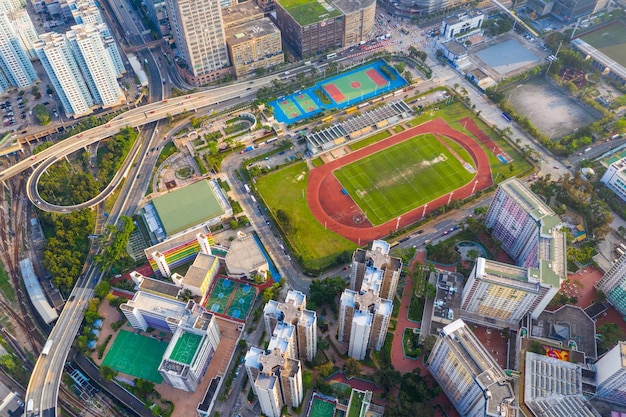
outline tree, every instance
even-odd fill
[[[600,341],[598,344],[599,351],[603,353],[609,350],[615,346],[620,340],[624,340],[626,335],[624,333],[618,325],[614,323],[606,323],[598,326],[597,331]]]
[[[342,277],[336,277],[332,278],[328,277],[324,279],[312,281],[310,287],[310,295],[308,299],[312,306],[318,308],[323,305],[329,305],[331,308],[336,309],[336,305],[335,301],[336,297],[340,295],[346,287],[347,285]]]
[[[94,295],[99,298],[104,299],[106,297],[110,290],[110,284],[106,281],[100,281],[96,286],[94,289]]]
[[[374,383],[378,386],[382,387],[385,391],[385,393],[389,393],[391,389],[399,385],[401,380],[401,375],[392,365],[388,365],[379,369],[372,375]]]
[[[99,373],[101,377],[107,381],[111,380],[117,376],[118,372],[112,368],[108,366],[101,366],[99,370]]]
[[[289,234],[293,232],[293,228],[290,217],[289,216],[284,210],[280,209],[278,209],[276,213],[276,219],[278,223],[286,234]]]
[[[7,372],[12,373],[16,368],[16,363],[14,358],[13,355],[9,354],[5,354],[5,355],[0,356],[0,366],[4,368]]]
[[[351,377],[359,374],[361,370],[361,366],[359,362],[353,358],[348,358],[344,363],[343,370],[344,374],[348,377],[350,378]]]
[[[42,104],[38,104],[33,107],[33,113],[37,119],[41,126],[46,125],[50,123],[51,119],[50,115],[46,107]]]
[[[403,75],[406,80],[409,84],[412,84],[413,80],[413,75],[409,70],[405,70],[407,71],[404,71]]]
[[[427,282],[424,290],[424,294],[423,294],[426,299],[434,299],[436,295],[436,287],[432,284]]]
[[[186,302],[194,298],[194,296],[191,290],[187,288],[186,288],[179,292],[179,293],[177,298],[181,300]]]

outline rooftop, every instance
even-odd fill
[[[579,307],[571,305],[565,305],[555,311],[544,310],[537,319],[532,322],[531,336],[556,340],[560,342],[566,349],[570,349],[569,344],[571,340],[577,344],[574,350],[584,353],[587,358],[596,359],[597,357],[596,342],[595,338],[596,332],[595,322],[588,316],[586,312]]]
[[[447,24],[452,25],[481,16],[484,16],[484,13],[480,9],[472,8],[474,9],[465,10],[464,12],[449,16],[444,18],[444,22],[449,23]]]
[[[39,314],[44,321],[49,324],[50,323],[58,318],[58,314],[56,310],[52,308],[45,295],[37,277],[34,272],[32,264],[29,258],[25,258],[19,262],[22,278],[30,299]]]
[[[141,310],[154,312],[163,317],[184,317],[186,310],[186,303],[172,299],[163,297],[143,291],[137,291],[132,300],[130,300],[125,304],[130,307],[137,308]]]
[[[197,350],[201,343],[203,338],[202,336],[192,333],[186,332],[182,332],[175,344],[168,359],[187,365],[191,365],[192,360],[196,355]]]
[[[231,46],[247,42],[254,38],[259,38],[273,34],[280,34],[280,29],[268,18],[262,17],[256,20],[251,21],[235,26],[226,29],[225,33],[226,35],[226,42]],[[250,3],[253,3],[249,1],[241,4]]]
[[[345,14],[349,14],[359,12],[374,3],[375,3],[375,0],[336,0],[332,3]]]
[[[227,268],[234,270],[244,270],[250,272],[261,269],[266,271],[268,268],[268,263],[252,235],[240,235],[237,239],[233,240],[229,249],[225,257]]]
[[[324,0],[278,0],[275,2],[281,5],[293,18],[300,26],[305,26],[328,19],[336,17],[341,15],[341,12],[330,3]]]
[[[263,11],[253,2],[247,1],[227,7],[221,9],[224,26],[225,29],[253,20],[257,20],[263,18]]]
[[[499,188],[507,193],[511,198],[537,221],[541,221],[541,235],[551,235],[551,230],[555,227],[561,224],[561,220],[555,212],[549,207],[517,178],[513,177],[499,184]]]
[[[160,280],[143,276],[135,271],[131,274],[131,278],[136,273],[140,280],[139,284],[137,286],[137,290],[153,293],[164,295],[171,298],[176,298],[180,290],[177,286],[170,282]]]
[[[200,288],[204,281],[210,268],[217,262],[217,257],[213,255],[209,255],[199,252],[197,256],[192,265],[187,271],[184,277],[183,283],[190,286]]]
[[[152,203],[155,208],[167,236],[169,236],[210,220],[219,217],[225,213],[208,181],[210,180],[202,180],[195,183],[160,196],[153,199]]]

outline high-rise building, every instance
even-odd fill
[[[299,407],[303,397],[302,372],[300,361],[289,357],[287,342],[283,339],[272,338],[267,350],[263,350],[256,347],[251,347],[245,357],[245,367],[254,392],[258,398],[263,413],[269,417],[280,417],[283,406]]]
[[[509,378],[487,350],[464,322],[460,319],[444,327],[439,335],[429,356],[426,365],[435,379],[460,415],[467,417],[498,417],[502,416],[515,417],[518,413],[517,396]]]
[[[57,93],[67,115],[77,117],[91,113],[91,109],[95,104],[72,52],[72,49],[66,37],[58,33],[51,32],[40,35],[40,39],[35,45],[36,52],[54,88]]]
[[[485,17],[484,13],[478,9],[473,8],[447,17],[442,20],[440,31],[441,35],[440,36],[443,41],[455,40],[461,42],[476,34],[481,32],[481,27]]]
[[[411,19],[415,17],[421,17],[430,15],[448,10],[452,10],[462,5],[466,1],[462,0],[383,0],[380,2],[384,5],[384,9],[393,16],[401,17],[407,19]]]
[[[389,255],[390,248],[390,244],[381,240],[376,240],[372,242],[372,248],[368,250],[362,249],[357,249],[353,255],[349,288],[354,291],[372,289],[376,295],[384,299],[394,300],[396,290],[402,267],[402,259]],[[365,288],[363,288],[363,283],[367,283]]]
[[[306,296],[299,291],[291,290],[287,292],[286,300],[282,303],[271,300],[264,306],[264,319],[267,335],[273,335],[278,328],[281,332],[284,326],[292,326],[294,334],[293,337],[292,353],[290,357],[297,359],[312,361],[315,357],[317,353],[317,320],[316,311],[306,310]]]
[[[100,12],[100,11],[93,0],[67,0],[67,7],[76,24],[89,24],[96,25],[105,23]]]
[[[606,296],[608,301],[624,316],[626,317],[626,254],[621,256],[595,285],[599,289],[603,291]]]
[[[30,20],[27,15],[18,10],[13,12],[6,12],[0,13],[0,70],[8,84],[20,88],[24,88],[33,84],[38,78],[29,58],[26,47],[24,46],[23,41],[28,41],[30,35],[24,34],[18,34],[17,30],[23,27],[26,22]],[[17,23],[12,17],[18,16]],[[32,22],[29,27],[32,28]]]
[[[101,105],[105,108],[120,104],[124,96],[120,87],[117,81],[118,71],[112,59],[109,51],[102,37],[101,30],[107,30],[106,25],[98,26],[88,24],[74,25],[71,30],[65,34],[72,48],[76,60],[82,72],[84,78],[95,102]]]
[[[176,52],[184,61],[186,65],[186,76],[189,81],[197,85],[201,85],[221,78],[229,70],[225,70],[230,64],[225,39],[224,27],[222,21],[222,15],[219,0],[167,0],[168,11],[171,27],[177,48]]]
[[[578,18],[597,12],[609,3],[605,0],[531,0],[526,4],[539,18],[549,14],[562,21],[572,23]]]
[[[124,98],[123,93],[117,82],[117,77],[121,75],[120,68],[124,70],[119,52],[112,38],[108,37],[108,28],[105,24],[97,25],[82,24],[73,26],[71,30],[65,35],[52,32],[41,35],[39,40],[35,45],[36,52],[40,59],[62,103],[67,115],[71,117],[77,117],[91,113],[93,107],[97,106],[107,108],[120,104]]]
[[[601,179],[601,181],[622,200],[626,202],[626,157],[621,159],[607,166],[607,170]]]
[[[534,309],[532,318],[536,318],[543,308],[551,299],[550,294],[555,295],[566,275],[566,242],[564,233],[560,231],[561,221],[557,215],[517,178],[510,178],[499,185],[485,218],[486,227],[492,229],[492,237],[501,242],[501,248],[514,259],[517,265],[528,269],[528,276],[530,281],[539,283],[544,288],[549,289],[548,297],[542,297],[542,305]]]
[[[533,275],[530,269],[497,262],[479,257],[476,262],[468,280],[463,289],[461,305],[461,317],[469,321],[490,327],[502,329],[506,327],[517,328],[521,319],[530,312],[535,320],[560,288],[546,285]]]
[[[597,396],[607,401],[622,404],[626,403],[626,342],[621,341],[605,355],[597,361],[595,365],[596,369]]]
[[[0,2],[0,13],[4,12],[8,12],[21,9],[25,7],[27,1],[23,0],[3,0],[1,1]]]
[[[380,240],[374,240],[370,250],[358,249],[354,252],[352,264],[349,289],[345,290],[341,296],[338,341],[349,341],[348,355],[356,359],[361,360],[365,358],[367,349],[380,350],[383,346],[390,320],[393,307],[393,302],[402,265],[401,259],[389,256],[390,246],[387,242]]]
[[[7,13],[7,15],[19,40],[22,47],[31,61],[37,58],[34,50],[34,44],[38,39],[38,34],[26,9],[17,9]]]

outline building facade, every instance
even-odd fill
[[[626,254],[621,256],[595,285],[599,289],[606,294],[607,299],[622,315],[626,317]]]
[[[596,368],[597,396],[607,401],[620,404],[626,403],[626,342],[622,341],[595,363]]]
[[[177,45],[176,52],[184,62],[186,67],[184,72],[190,76],[189,81],[196,85],[201,85],[222,78],[226,68],[230,66],[225,40],[224,28],[219,0],[167,0],[168,12],[172,34]]]
[[[258,398],[263,413],[269,417],[280,417],[283,406],[287,406],[296,408],[300,406],[303,398],[302,371],[300,361],[289,357],[286,347],[286,343],[277,343],[275,339],[270,342],[267,351],[252,346],[247,353],[244,360],[245,367],[254,392]]]
[[[521,319],[529,313],[536,317],[544,310],[547,300],[551,300],[560,288],[543,285],[528,269],[485,259],[480,256],[476,262],[462,293],[461,310],[461,317],[469,321],[490,327],[501,329],[506,327],[517,328]]]
[[[368,250],[362,249],[358,249],[354,252],[352,262],[349,288],[354,291],[358,291],[362,289],[365,282],[368,290],[371,287],[376,295],[382,298],[392,300],[395,296],[398,282],[402,268],[402,259],[390,256],[390,244],[381,240],[376,240],[372,242],[372,248]]]
[[[18,10],[11,12],[6,12],[0,13],[0,70],[5,80],[5,89],[11,86],[22,88],[28,87],[38,80],[37,75],[31,63],[27,50],[28,45],[25,46],[23,42],[28,39],[27,33],[19,33],[17,32],[24,23],[24,17],[31,21],[23,12]],[[20,16],[23,18],[18,18],[19,26],[15,20],[16,16]],[[32,23],[28,27],[32,27]]]
[[[342,46],[354,45],[362,41],[367,39],[367,35],[371,32],[375,25],[376,13],[376,0],[335,0],[334,3],[344,15],[344,33]]]
[[[444,327],[441,332],[433,348],[426,364],[431,373],[460,415],[467,417],[490,417],[503,416],[514,417],[518,415],[517,397],[509,378],[487,350],[464,322],[459,319]]]
[[[603,183],[611,190],[622,200],[626,203],[626,158],[623,158],[607,166],[607,170],[601,179],[602,184]]]
[[[255,21],[246,23],[226,29],[226,41],[235,76],[239,78],[254,74],[257,70],[266,69],[284,63],[284,57],[282,49],[281,35],[280,31],[269,18],[262,18]]]
[[[293,353],[290,357],[298,359],[312,361],[315,357],[317,353],[317,320],[316,311],[306,310],[306,295],[298,291],[290,290],[287,294],[285,301],[282,303],[271,300],[264,306],[264,320],[267,334],[272,335],[279,324],[293,326],[294,330],[294,338]]]
[[[381,4],[388,12],[394,16],[409,19],[416,17],[422,17],[452,9],[464,4],[464,0],[381,0]]]
[[[444,18],[441,24],[440,37],[446,41],[453,40],[461,42],[474,35],[481,32],[481,27],[485,17],[483,12],[477,9],[471,9],[464,12]]]

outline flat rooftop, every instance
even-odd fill
[[[372,5],[377,0],[336,0],[332,3],[345,14],[349,14],[359,12],[365,8]]]
[[[137,308],[144,311],[152,311],[157,313],[163,317],[175,317],[182,318],[185,314],[186,303],[146,292],[142,291],[137,291],[132,300],[129,300],[126,304],[131,307]]]
[[[157,197],[151,201],[158,215],[167,237],[209,220],[222,216],[225,212],[218,200],[208,180],[202,180],[187,186]]]
[[[542,227],[541,233],[545,235],[549,235],[551,229],[561,223],[561,221],[557,214],[518,179],[514,177],[499,184],[499,188],[507,193],[510,197],[536,220],[541,221]]]
[[[183,282],[187,285],[193,286],[199,288],[201,287],[206,277],[208,272],[211,267],[216,261],[217,257],[213,255],[209,255],[199,252],[197,256],[193,263],[189,268],[186,274],[185,274]]]
[[[280,4],[293,18],[300,26],[305,26],[328,19],[336,17],[342,14],[332,3],[324,0],[276,0],[276,3]]]
[[[260,19],[243,23],[243,24],[231,27],[225,30],[226,38],[227,43],[232,46],[248,42],[254,38],[262,38],[262,37],[274,34],[280,34],[280,31],[269,18],[260,18]],[[250,1],[245,3],[251,3]]]
[[[250,235],[241,236],[232,241],[229,249],[225,257],[225,261],[228,269],[239,270],[253,271],[259,268],[266,270],[268,269],[267,259],[264,256],[253,235],[249,234]]]
[[[228,30],[232,26],[239,25],[246,22],[246,21],[259,19],[263,17],[264,13],[253,1],[246,1],[245,2],[236,4],[222,9],[222,19],[224,24],[224,28]]]

